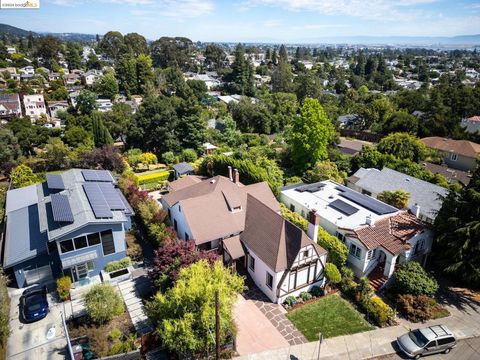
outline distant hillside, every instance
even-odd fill
[[[0,24],[0,35],[3,35],[19,37],[26,37],[29,35],[30,31],[29,31],[5,24]],[[36,35],[33,31],[32,34]]]

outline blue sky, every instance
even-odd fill
[[[225,1],[203,0],[41,0],[41,8],[37,10],[0,10],[0,22],[35,31],[96,33],[103,34],[110,30],[117,30],[123,33],[137,32],[152,40],[165,36],[185,36],[197,41],[291,42],[312,42],[323,37],[364,35],[373,36],[450,36],[480,33],[480,0],[289,0],[237,0]]]

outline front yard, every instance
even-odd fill
[[[314,302],[305,305],[288,313],[287,317],[303,334],[309,341],[314,341],[318,340],[318,335],[321,331],[326,338],[361,332],[374,329],[351,304],[338,295],[329,295]]]

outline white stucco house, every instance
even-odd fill
[[[319,219],[319,224],[329,233],[339,238],[349,249],[347,263],[358,277],[367,276],[375,270],[381,270],[382,277],[386,280],[391,277],[397,265],[410,260],[416,260],[424,263],[432,245],[433,233],[431,227],[414,214],[408,211],[400,210],[364,194],[358,192],[330,180],[311,184],[296,184],[282,188],[280,199],[289,208],[305,217],[314,209]]]
[[[42,114],[47,115],[47,112],[44,98],[42,94],[37,94],[33,95],[24,95],[23,100],[25,111],[25,115],[30,117],[33,123],[40,118]]]

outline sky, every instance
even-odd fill
[[[184,36],[196,41],[239,42],[276,42],[289,43],[314,42],[326,37],[349,36],[447,36],[480,34],[480,0],[232,0],[228,1],[212,0],[40,0],[40,9],[0,10],[0,22],[29,30],[43,32],[72,32],[94,34],[103,34],[113,29],[123,33],[138,32],[151,41],[164,36]]]

